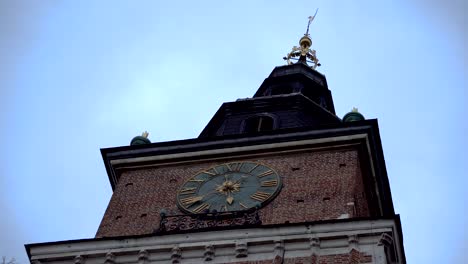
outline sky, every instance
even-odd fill
[[[325,75],[333,95],[337,115],[341,117],[356,106],[366,118],[378,120],[395,209],[401,216],[407,263],[461,263],[468,248],[467,211],[468,161],[466,153],[468,132],[466,79],[467,69],[467,5],[464,0],[357,1],[116,1],[0,0],[0,135],[3,143],[0,152],[0,256],[15,257],[20,264],[28,263],[23,244],[94,237],[112,193],[99,149],[128,145],[131,139],[147,129],[153,142],[196,138],[222,103],[252,96],[274,67],[286,64],[282,59],[305,32],[308,16],[319,10],[310,30],[314,48],[322,65],[318,70]]]

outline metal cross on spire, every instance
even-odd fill
[[[317,14],[318,10],[318,9],[317,7],[315,14],[312,16],[307,17],[309,18],[309,19],[306,32],[305,35],[309,35],[309,29],[310,25],[314,19]]]

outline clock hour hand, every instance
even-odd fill
[[[233,195],[232,197],[230,190],[228,193],[228,198],[227,196],[226,201],[230,206],[232,204],[234,200]]]
[[[217,193],[217,191],[215,190],[202,195],[198,196],[189,197],[181,199],[180,200],[182,204],[188,207],[191,206],[197,202],[201,201],[202,200],[209,195]]]

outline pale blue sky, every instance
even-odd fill
[[[408,263],[455,263],[462,260],[462,249],[467,250],[467,160],[465,152],[467,147],[466,38],[466,5],[463,0],[443,1],[230,1],[27,1],[1,0],[0,5],[0,108],[2,148],[0,152],[0,208],[2,215],[0,226],[0,255],[14,256],[23,264],[27,262],[23,244],[93,237],[112,194],[100,153],[100,148],[128,145],[132,137],[147,129],[153,142],[192,138],[197,136],[222,103],[251,96],[276,65],[284,65],[283,57],[304,33],[308,16],[320,9],[311,27],[313,45],[322,64],[319,71],[326,75],[334,100],[337,113],[341,117],[355,105],[368,118],[378,118],[389,178],[396,212],[401,214]]]

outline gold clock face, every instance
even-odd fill
[[[246,161],[244,162],[233,162],[217,165],[200,172],[196,174],[186,181],[179,189],[177,193],[177,203],[180,209],[189,213],[224,212],[240,211],[262,206],[272,200],[280,191],[282,184],[281,179],[277,173],[268,166],[253,162]]]

